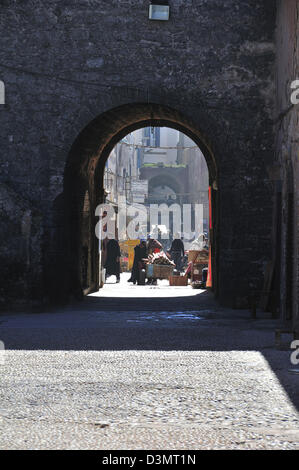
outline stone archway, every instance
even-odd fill
[[[209,172],[210,185],[212,189],[213,228],[211,234],[214,289],[217,294],[218,282],[218,247],[217,249],[219,227],[217,206],[217,197],[218,177],[216,161],[209,142],[194,123],[176,110],[169,107],[156,104],[133,103],[122,106],[103,113],[87,125],[76,139],[70,151],[66,165],[64,179],[64,191],[65,225],[64,230],[68,235],[68,252],[71,257],[64,267],[59,265],[58,270],[63,270],[65,275],[69,280],[70,293],[74,293],[78,296],[82,295],[84,286],[84,293],[92,292],[98,290],[99,286],[98,241],[95,236],[90,237],[88,250],[86,246],[86,239],[82,241],[82,224],[87,224],[87,217],[89,217],[89,226],[94,228],[98,220],[95,216],[95,209],[104,199],[103,174],[106,161],[115,145],[127,134],[141,127],[153,126],[168,127],[181,131],[192,139],[198,146],[205,157]],[[81,260],[84,258],[82,250],[91,258],[84,261],[89,268],[88,276],[85,276],[85,285],[88,278],[89,286],[83,285]],[[89,196],[88,215],[87,214],[86,195],[87,191]]]
[[[185,186],[186,176],[186,168],[177,168],[179,169],[172,168],[169,172],[169,169],[165,168],[161,168],[143,168],[141,171],[141,179],[146,179],[149,183],[149,191],[158,186],[169,186],[174,193],[178,195],[177,202],[185,202],[182,197],[186,192],[187,190]]]

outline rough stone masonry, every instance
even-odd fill
[[[124,105],[143,103],[169,107],[182,115],[203,137],[216,163],[218,200],[217,209],[217,295],[221,303],[244,307],[250,291],[262,289],[265,265],[271,256],[271,231],[273,200],[273,189],[267,169],[274,160],[275,46],[276,7],[274,1],[246,0],[239,2],[232,0],[170,0],[170,18],[169,22],[149,21],[147,0],[74,0],[43,2],[36,0],[17,1],[3,0],[0,13],[1,42],[0,55],[0,78],[6,86],[6,104],[0,107],[1,168],[0,221],[0,302],[3,307],[18,303],[40,304],[55,298],[55,272],[52,268],[64,258],[64,275],[59,280],[59,292],[65,300],[80,288],[80,281],[69,267],[75,253],[68,253],[68,232],[64,230],[62,220],[68,218],[69,206],[58,202],[65,197],[64,172],[73,144],[87,126],[104,113]],[[125,119],[113,132],[117,135],[126,125]],[[86,182],[89,176],[87,172],[81,178]],[[57,205],[62,213],[57,218]]]

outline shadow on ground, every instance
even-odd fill
[[[281,351],[275,350],[274,339],[274,330],[280,323],[270,319],[268,315],[260,312],[257,320],[251,320],[249,311],[225,309],[220,307],[209,292],[200,292],[189,297],[121,298],[86,297],[81,303],[77,302],[63,309],[40,314],[9,315],[0,317],[0,339],[4,342],[6,350],[56,350],[73,351],[92,350],[101,351],[114,350],[121,351],[138,350],[169,351],[173,350],[192,351],[259,351],[266,359],[295,406],[299,409],[299,377],[289,373],[289,369],[293,367],[290,362],[290,350]]]

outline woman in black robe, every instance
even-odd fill
[[[171,247],[169,251],[171,255],[171,257],[175,264],[178,271],[182,271],[182,259],[185,253],[184,246],[182,239],[180,239],[178,235],[176,235],[174,241],[173,239]]]
[[[121,256],[119,244],[116,239],[109,239],[106,246],[106,261],[104,266],[106,270],[106,278],[112,275],[116,275],[117,283],[120,282],[120,254]]]
[[[128,282],[133,282],[133,284],[139,283],[140,277],[140,271],[142,268],[143,262],[142,264],[142,259],[146,258],[147,256],[147,252],[146,243],[147,242],[143,241],[139,245],[135,246],[134,251],[134,258],[132,270],[130,280],[129,278]]]

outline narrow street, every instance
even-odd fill
[[[120,284],[114,284],[113,278],[99,293],[88,296],[83,302],[45,313],[2,314],[0,318],[0,339],[5,345],[4,362],[0,365],[1,377],[0,408],[1,430],[0,449],[263,449],[299,449],[299,397],[298,393],[299,375],[290,372],[290,337],[285,335],[282,350],[274,349],[274,330],[278,323],[270,319],[268,314],[258,312],[258,320],[251,320],[249,311],[220,308],[209,293],[189,287],[172,288],[160,282],[158,286],[128,286],[127,277],[123,274]]]

